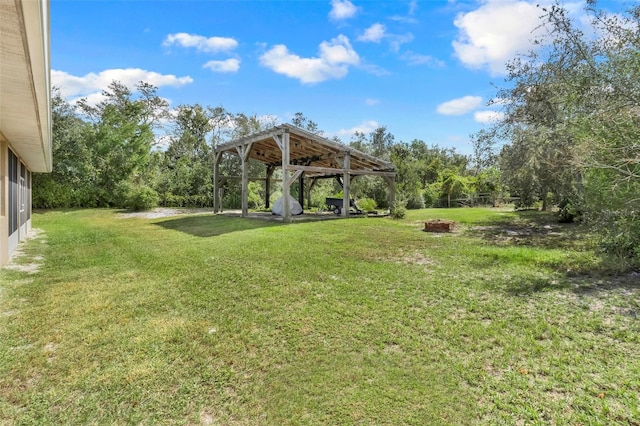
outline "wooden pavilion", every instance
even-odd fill
[[[395,168],[392,163],[376,158],[347,146],[306,131],[289,124],[283,124],[270,129],[219,145],[215,150],[214,173],[214,212],[222,211],[219,190],[221,181],[224,177],[219,175],[219,164],[223,154],[228,153],[239,156],[242,168],[241,182],[242,192],[242,217],[248,216],[248,160],[253,159],[266,164],[266,194],[265,205],[269,207],[270,186],[272,174],[277,167],[282,167],[282,194],[290,194],[290,187],[297,180],[300,186],[299,195],[300,204],[304,206],[304,192],[310,200],[311,191],[318,179],[335,178],[343,185],[343,206],[350,206],[350,187],[351,179],[363,175],[381,176],[389,186],[389,205],[395,201]],[[287,222],[291,221],[289,197],[283,196],[283,221]],[[349,208],[342,208],[342,216],[348,216]],[[305,178],[307,183],[305,192]]]

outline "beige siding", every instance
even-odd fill
[[[0,265],[4,264],[8,259],[9,254],[8,249],[8,211],[7,207],[8,203],[8,145],[0,134]]]

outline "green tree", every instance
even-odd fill
[[[212,194],[212,149],[207,143],[207,137],[213,129],[211,110],[197,104],[179,106],[176,110],[173,133],[170,138],[169,146],[164,154],[164,161],[162,167],[163,173],[158,185],[158,190],[162,195],[164,204],[186,206],[203,206],[211,204]]]
[[[320,130],[318,124],[308,118],[301,112],[296,112],[294,116],[291,121],[292,124],[297,127],[317,135],[322,136],[324,135],[324,131]]]
[[[640,180],[640,107],[640,59],[640,5],[635,4],[625,11],[612,13],[599,8],[597,1],[588,1],[584,10],[585,18],[575,23],[570,12],[558,3],[544,9],[541,24],[546,30],[536,42],[538,49],[509,63],[509,87],[501,91],[498,97],[508,100],[505,107],[505,118],[499,125],[501,133],[513,148],[504,149],[501,167],[506,180],[518,174],[529,174],[528,187],[543,192],[545,185],[563,198],[577,204],[610,249],[621,244],[612,237],[611,229],[626,229],[627,235],[640,235],[628,228],[638,221],[631,220],[640,207],[638,184]],[[515,157],[526,151],[523,146],[513,147],[522,141],[532,142],[535,148],[528,151],[540,167],[527,171],[517,169]],[[531,161],[523,161],[521,167],[530,167]],[[640,249],[633,249],[634,256],[640,256]],[[640,238],[630,245],[640,247]]]
[[[52,91],[52,133],[53,169],[51,173],[44,174],[36,173],[33,177],[33,205],[37,208],[77,207],[87,205],[87,193],[92,189],[95,173],[91,160],[91,154],[86,144],[87,139],[86,135],[90,130],[89,126],[76,113],[74,108],[62,97],[58,88],[54,87]]]
[[[141,82],[135,86],[135,92],[119,82],[113,81],[103,93],[104,99],[95,106],[88,103],[86,99],[79,100],[78,107],[89,120],[91,131],[86,134],[86,145],[90,153],[92,166],[95,171],[94,191],[93,196],[97,206],[121,206],[124,194],[119,194],[118,189],[123,187],[119,184],[127,181],[140,185],[144,184],[144,175],[149,164],[151,148],[155,140],[153,129],[166,114],[167,102],[156,95],[156,87]]]

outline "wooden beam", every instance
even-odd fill
[[[265,186],[265,207],[268,209],[270,206],[270,193],[271,181],[271,177],[275,169],[275,166],[273,166],[267,165],[266,171]]]
[[[350,152],[346,150],[343,160],[343,166],[344,170],[343,179],[343,204],[342,217],[349,217],[350,207],[350,182],[351,178],[349,173],[350,165]]]
[[[250,154],[253,142],[249,142],[241,146],[237,146],[236,149],[237,150],[241,160],[242,170],[242,179],[241,183],[242,195],[242,217],[248,217],[248,181],[249,183],[248,168],[249,154]]]
[[[341,168],[336,168],[318,167],[312,166],[292,165],[288,165],[287,170],[295,171],[300,170],[306,172],[316,173],[337,174],[341,174],[348,173],[352,175],[363,175],[384,176],[395,177],[396,172],[390,171],[364,170]]]
[[[303,171],[299,170],[298,170],[294,172],[294,173],[289,179],[288,185],[290,186],[302,175]]]
[[[300,174],[298,177],[298,201],[302,209],[304,209],[304,172],[300,170]]]
[[[392,208],[395,202],[395,177],[385,176],[384,179],[387,183],[389,187],[389,201],[388,199],[390,209]]]
[[[280,136],[276,135],[271,136],[276,143],[279,148],[280,148],[281,152],[285,151],[284,150],[282,142],[280,138]]]
[[[231,180],[238,180],[242,179],[242,175],[233,175],[231,176],[220,176],[220,180],[223,181],[228,179]],[[251,182],[252,181],[264,181],[267,179],[264,177],[251,177],[251,176],[247,179]],[[272,178],[271,181],[280,182],[281,182],[281,179],[277,178]]]
[[[241,187],[242,193],[241,206],[242,204],[242,217],[248,217],[248,162],[243,155],[241,155],[242,173]]]
[[[290,135],[288,129],[285,130],[282,136],[282,190],[283,222],[288,223],[291,221],[290,208],[290,202],[289,198],[290,194],[290,185],[288,175],[288,169],[290,157]]]
[[[243,157],[242,157],[244,161],[248,161],[251,151],[253,143],[254,142],[248,142],[244,147],[244,153]]]

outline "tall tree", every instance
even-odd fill
[[[54,87],[52,91],[52,133],[53,169],[50,174],[34,174],[33,181],[33,203],[35,208],[79,207],[86,205],[88,192],[93,188],[95,172],[91,160],[91,154],[86,144],[87,139],[86,135],[90,130],[89,126],[77,115],[74,108],[61,94],[58,88]]]
[[[612,13],[599,8],[596,0],[587,1],[582,20],[574,21],[570,12],[559,3],[543,9],[542,25],[547,31],[536,42],[537,50],[514,60],[509,65],[509,86],[499,93],[499,97],[507,100],[504,119],[499,125],[511,146],[503,151],[502,171],[506,178],[528,173],[555,192],[563,192],[567,199],[578,204],[602,235],[612,235],[609,228],[636,222],[628,219],[640,208],[640,88],[640,62],[638,54],[640,47],[640,5],[635,4],[625,11]],[[515,162],[516,152],[526,152],[522,140],[534,144],[527,152],[539,167],[525,172],[522,168],[531,166],[532,161]],[[634,230],[625,225],[616,234],[637,235],[635,252],[640,256],[640,226]]]
[[[79,101],[78,106],[83,114],[89,119],[91,130],[87,135],[86,145],[91,153],[92,166],[96,172],[95,181],[95,198],[98,206],[115,206],[120,204],[118,190],[118,184],[128,181],[139,183],[148,166],[151,148],[155,140],[153,129],[166,113],[167,102],[157,96],[155,87],[142,82],[135,86],[135,92],[118,81],[113,81],[106,90],[102,92],[104,99],[94,106],[85,99]]]
[[[204,206],[210,203],[212,191],[212,149],[207,143],[207,137],[213,129],[213,121],[210,115],[211,110],[196,104],[179,106],[176,110],[173,133],[168,147],[164,155],[164,161],[162,165],[163,174],[158,184],[158,191],[161,195],[164,203],[171,204]]]

